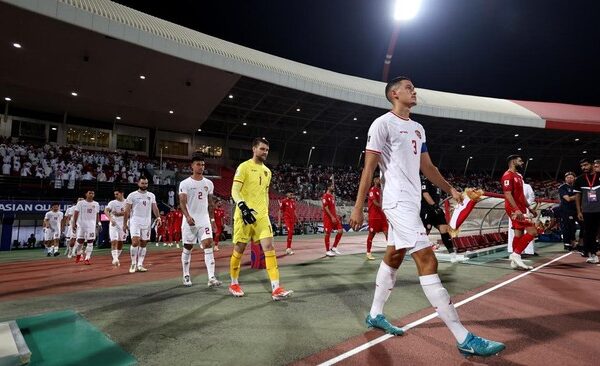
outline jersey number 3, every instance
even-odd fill
[[[417,144],[415,140],[410,141],[412,142],[413,148],[413,152],[416,156],[417,152]]]

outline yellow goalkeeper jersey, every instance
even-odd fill
[[[234,178],[234,182],[238,182],[242,184],[241,195],[249,208],[254,209],[257,213],[255,218],[268,217],[269,213],[269,188],[271,180],[271,172],[269,168],[263,164],[257,164],[251,159],[240,164],[237,169]],[[235,217],[242,217],[239,209],[236,205],[235,212]]]

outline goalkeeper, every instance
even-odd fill
[[[437,228],[441,235],[442,242],[450,254],[452,263],[456,263],[456,253],[449,232],[449,227],[442,209],[439,205],[440,203],[441,189],[435,186],[425,177],[421,176],[421,186],[422,196],[420,216],[428,236],[433,227]]]
[[[266,269],[271,282],[273,300],[281,300],[290,296],[293,291],[285,290],[279,283],[279,273],[275,251],[273,244],[273,236],[272,227],[269,217],[269,187],[271,179],[271,170],[264,165],[269,152],[269,142],[264,138],[255,138],[252,143],[253,157],[239,165],[235,173],[232,188],[232,196],[236,205],[234,216],[234,228],[233,239],[234,247],[230,261],[230,268],[231,284],[228,291],[235,297],[243,297],[244,293],[239,283],[239,276],[242,256],[248,242],[252,241],[260,243],[264,252]]]

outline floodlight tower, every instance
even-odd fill
[[[415,17],[421,5],[421,0],[396,0],[394,8],[394,18],[395,22],[393,31],[388,48],[385,58],[384,63],[382,77],[382,81],[387,82],[391,62],[398,36],[400,28],[401,21],[406,21]]]

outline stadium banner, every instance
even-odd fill
[[[70,201],[56,201],[34,200],[0,200],[0,213],[44,213],[50,210],[53,202],[58,202],[60,206],[60,211],[66,211],[66,209],[74,205],[74,203]],[[105,206],[105,203],[100,203],[100,210],[103,211]]]

